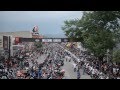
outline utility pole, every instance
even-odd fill
[[[11,53],[11,49],[10,51],[11,47],[10,49],[11,45],[11,42],[10,37],[9,35],[9,45],[8,43],[9,47],[9,59],[10,61]]]
[[[107,63],[109,63],[109,49],[107,49]]]

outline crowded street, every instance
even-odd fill
[[[1,62],[1,79],[29,79],[47,79],[76,79],[78,78],[77,73],[77,68],[76,66],[76,71],[74,71],[74,66],[75,62],[73,60],[72,56],[70,55],[61,48],[58,44],[50,43],[42,48],[42,50],[26,53],[27,55],[23,58],[23,52],[21,53],[20,53],[14,57],[11,57],[12,60],[9,63],[5,62]],[[80,71],[79,71],[81,75],[80,75],[79,79],[90,79],[91,77],[89,75],[85,74],[81,74],[83,71],[81,68]],[[20,56],[22,58],[20,59],[19,57],[16,56]],[[70,57],[70,59],[66,57],[66,56]],[[23,59],[24,59],[25,60],[21,60]]]
[[[0,79],[120,79],[120,12],[118,11],[74,11],[38,11],[32,12],[34,11],[22,12],[24,11],[14,12],[10,11],[10,12],[4,11],[6,12],[0,12],[0,22],[2,23],[0,29]]]
[[[74,65],[74,63],[71,59],[71,62],[67,61],[64,61],[64,66],[61,68],[65,70],[65,74],[64,79],[77,79],[77,73],[73,71]],[[44,62],[45,58],[47,55],[43,54],[44,55],[39,56],[37,60],[39,62],[37,63],[41,63]],[[82,79],[91,79],[89,75],[85,74],[84,76],[82,73],[81,78]],[[83,71],[83,69],[81,69],[80,72],[81,74]]]
[[[63,44],[53,43],[46,43],[48,44],[43,44],[43,46],[41,49],[37,50],[37,49],[32,51],[24,52],[20,51],[22,52],[16,53],[16,54],[13,58],[12,56],[10,61],[6,60],[1,60],[0,71],[0,78],[3,79],[107,79],[111,77],[106,74],[106,75],[97,68],[97,66],[91,64],[91,62],[85,58],[84,57],[85,55],[81,53],[81,54],[79,49],[76,53],[74,51],[74,54],[63,46]],[[82,58],[77,56],[77,54],[82,56]],[[89,55],[88,56],[89,58]]]

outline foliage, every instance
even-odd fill
[[[113,61],[116,62],[120,62],[120,50],[116,50],[115,52],[114,50],[113,57]]]
[[[73,38],[79,40],[84,46],[86,48],[92,52],[90,53],[94,53],[95,56],[101,59],[103,59],[103,58],[107,52],[108,48],[111,52],[117,43],[119,43],[120,31],[120,12],[118,11],[90,11],[88,12],[83,12],[83,15],[81,19],[77,19],[63,22],[66,24],[62,27],[62,28],[68,38]]]
[[[34,45],[36,48],[41,48],[42,47],[42,43],[40,42],[35,42]]]

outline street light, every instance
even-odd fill
[[[109,49],[107,49],[107,64],[109,60],[108,59],[109,53]]]

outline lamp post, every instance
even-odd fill
[[[108,59],[109,55],[109,49],[107,49],[107,63],[110,61],[108,60],[109,58]]]

